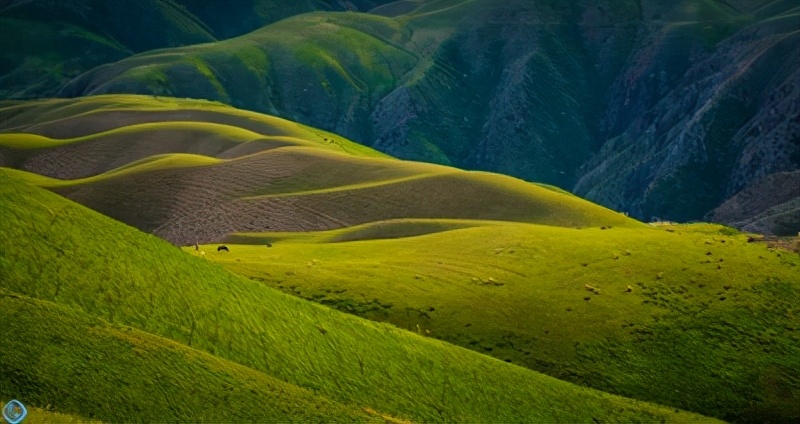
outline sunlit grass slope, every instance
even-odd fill
[[[109,216],[178,244],[217,241],[234,232],[327,230],[393,219],[455,219],[523,222],[573,227],[604,226],[636,226],[640,223],[552,187],[533,184],[502,175],[464,171],[449,167],[396,160],[337,136],[274,117],[238,110],[212,102],[149,97],[108,95],[75,100],[50,100],[0,103],[0,165],[26,172],[10,171],[32,183],[45,187]]]
[[[113,325],[104,320],[65,306],[34,299],[3,290],[0,294],[4,331],[15,336],[7,340],[0,355],[4,378],[5,395],[14,395],[34,405],[53,405],[59,410],[114,422],[135,421],[159,422],[196,420],[218,422],[240,421],[256,422],[338,420],[347,421],[365,421],[370,416],[362,410],[342,405],[259,372],[172,341],[120,325]]]
[[[41,408],[26,406],[27,414],[27,419],[23,422],[30,423],[55,424],[100,424],[103,422],[93,419],[92,420],[74,415],[53,412],[47,408]],[[9,401],[7,400],[0,400],[3,406]]]
[[[507,223],[497,221],[475,220],[412,219],[396,219],[398,220],[381,221],[328,231],[298,233],[294,232],[240,233],[226,237],[225,242],[230,243],[250,245],[265,245],[281,241],[300,242],[317,242],[330,243],[365,240],[388,239],[411,237],[466,228],[499,225],[503,225]]]
[[[258,148],[242,148],[242,144],[262,144],[261,149],[284,145],[302,145],[343,152],[357,156],[386,157],[384,154],[324,131],[272,116],[241,110],[219,103],[199,100],[129,95],[106,95],[72,99],[53,99],[18,102],[12,101],[0,102],[0,148],[30,149],[29,156],[47,148],[72,146],[83,154],[96,155],[97,144],[117,146],[116,155],[144,154],[136,151],[143,150],[151,154],[177,152],[235,156],[255,152]]]
[[[202,156],[181,154],[149,157],[99,175],[75,180],[59,180],[21,171],[9,171],[33,183],[52,190],[100,212],[178,244],[189,244],[198,241],[217,241],[234,232],[327,230],[393,219],[458,219],[524,222],[571,227],[608,226],[642,226],[638,222],[574,196],[497,174],[468,172],[447,167],[375,158],[363,158],[307,147],[282,147],[235,159],[222,161]],[[71,168],[69,155],[59,155],[56,161],[47,162],[52,169]]]
[[[191,409],[165,395],[185,393],[191,405],[222,390],[221,400],[243,405],[271,390],[258,382],[261,374],[298,386],[305,391],[279,393],[292,404],[277,403],[272,411],[286,414],[303,409],[303,396],[325,397],[342,405],[341,414],[376,411],[375,418],[393,417],[417,421],[508,422],[537,421],[693,421],[701,417],[576,386],[458,347],[335,311],[295,298],[234,275],[213,264],[180,251],[169,244],[0,172],[0,199],[3,205],[0,234],[15,247],[0,251],[3,323],[15,322],[15,331],[6,336],[16,349],[2,349],[0,396],[4,398],[35,399],[31,406],[52,405],[56,411],[112,421],[149,420],[148,408],[167,411],[183,420],[202,420],[201,410],[218,417],[203,404]],[[149,360],[154,368],[138,380],[130,368],[146,366]],[[239,410],[240,417],[257,416],[265,407]],[[79,402],[84,392],[95,395],[88,404]],[[81,372],[96,373],[96,378],[81,377]],[[305,412],[325,414],[325,408]]]
[[[230,253],[216,253],[215,245],[203,246],[208,258],[237,273],[283,291],[377,321],[386,322],[580,384],[732,420],[785,421],[800,417],[800,258],[796,253],[768,249],[764,244],[748,243],[748,237],[726,227],[702,224],[667,227],[646,227],[573,229],[524,224],[438,220],[402,220],[318,233],[239,234],[228,238]]]

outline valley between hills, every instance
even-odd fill
[[[32,0],[0,5],[0,27],[8,35],[0,55],[0,227],[7,248],[0,249],[0,404],[16,398],[28,407],[28,422],[737,422],[793,422],[800,418],[800,171],[797,46],[799,9],[787,1],[590,2],[453,0],[319,1],[246,0],[228,8],[193,0],[118,2]]]

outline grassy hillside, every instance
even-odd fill
[[[293,413],[326,414],[370,414],[379,419],[398,418],[423,421],[613,421],[696,420],[701,417],[586,389],[432,339],[330,310],[286,295],[234,275],[163,242],[0,172],[0,199],[4,205],[0,233],[15,246],[0,252],[3,321],[15,327],[8,341],[16,348],[1,350],[1,398],[35,399],[31,406],[51,405],[56,412],[113,421],[153,419],[150,411],[164,411],[179,421],[221,416],[201,399],[220,399],[243,407],[224,410],[244,419],[270,413],[287,420]],[[158,389],[191,403],[169,403],[170,396],[152,396]],[[141,379],[130,369],[141,369],[147,372]],[[270,393],[282,397],[270,406]],[[304,399],[313,399],[314,406],[304,407]],[[344,406],[325,403],[323,396]],[[80,401],[92,394],[92,402]]]
[[[74,415],[57,413],[44,408],[39,408],[26,406],[27,412],[28,412],[26,422],[33,422],[47,424],[78,424],[82,423],[89,424],[100,424],[103,422],[96,420],[91,420]],[[0,400],[4,406],[7,402],[7,400]]]
[[[2,382],[7,395],[13,394],[34,405],[53,405],[57,410],[110,421],[184,421],[188,420],[270,422],[289,420],[300,421],[330,420],[367,421],[371,418],[364,410],[345,406],[249,368],[219,358],[175,342],[124,326],[110,324],[104,320],[68,307],[19,295],[5,290],[0,293],[5,331],[15,335],[7,343],[0,357],[4,378]],[[153,396],[160,396],[162,401],[154,401]],[[375,415],[371,420],[380,421]]]
[[[173,155],[153,157],[95,176],[71,181],[57,180],[30,173],[22,174],[24,178],[117,219],[177,243],[187,244],[205,240],[214,241],[234,232],[275,230],[280,231],[304,231],[332,229],[391,219],[419,218],[424,219],[445,218],[527,222],[571,227],[604,226],[637,226],[641,224],[615,212],[599,207],[579,198],[499,175],[467,172],[449,168],[384,159],[362,158],[305,147],[282,147],[236,159],[221,161],[190,155]]]
[[[268,145],[307,145],[339,151],[358,156],[384,157],[388,156],[328,132],[272,116],[236,109],[220,103],[201,100],[129,95],[107,95],[70,99],[52,99],[32,101],[0,101],[0,148],[35,148],[73,144],[90,141],[100,142],[104,144],[142,142],[138,147],[147,151],[170,152],[169,146],[177,141],[181,149],[197,148],[199,153],[225,155],[217,149],[253,141],[263,142]],[[258,150],[234,149],[228,155],[251,153]],[[189,134],[182,136],[191,140],[174,140],[180,131]],[[136,155],[138,149],[129,149]],[[90,147],[84,154],[94,150]]]
[[[150,93],[213,99],[280,116],[332,131],[399,158],[497,172],[565,187],[589,199],[641,219],[698,220],[744,188],[776,173],[797,171],[800,155],[796,141],[796,92],[798,44],[796,4],[788,0],[753,1],[686,0],[672,3],[628,0],[599,2],[456,0],[408,1],[389,3],[369,14],[319,13],[294,17],[220,43],[151,52],[95,69],[72,81],[60,94],[70,96],[105,93]],[[767,231],[776,231],[781,224],[768,224]]]
[[[70,82],[59,94],[68,97],[95,94],[118,93],[153,93],[161,95],[210,99],[265,113],[275,114],[299,122],[327,122],[324,128],[347,137],[361,134],[370,125],[369,110],[398,83],[399,79],[414,65],[416,57],[401,46],[410,34],[400,24],[388,19],[365,14],[351,13],[327,14],[315,13],[289,18],[240,37],[212,44],[206,44],[140,54],[119,62],[100,67]]]
[[[208,102],[128,96],[103,96],[69,101],[51,100],[0,105],[0,118],[4,118],[0,134],[0,165],[26,171],[16,175],[68,197],[116,219],[179,244],[216,241],[234,232],[326,230],[392,219],[471,219],[524,222],[573,227],[602,226],[638,226],[637,222],[559,190],[495,174],[463,171],[449,167],[396,160],[337,136],[273,117],[246,112]]]
[[[0,7],[0,26],[4,35],[0,47],[0,79],[1,84],[0,98],[26,98],[55,94],[63,84],[95,66],[119,60],[138,52],[161,47],[172,47],[216,40],[200,22],[173,2],[146,0],[141,2],[75,0],[71,1],[15,1]]]
[[[150,50],[219,41],[244,34],[266,25],[294,15],[319,10],[346,10],[343,3],[320,0],[309,1],[281,0],[241,0],[234,3],[218,3],[194,0],[146,0],[133,2],[118,0],[38,0],[34,1],[10,0],[0,4],[0,26],[3,36],[0,40],[0,98],[24,98],[52,96],[67,82],[92,68]],[[383,1],[363,0],[349,3],[360,10],[368,10]]]
[[[734,421],[790,421],[800,416],[800,339],[796,330],[800,329],[800,255],[749,242],[747,236],[725,227],[703,224],[680,226],[572,229],[523,224],[437,220],[404,220],[312,234],[242,234],[228,238],[230,253],[216,253],[216,245],[202,246],[209,259],[265,285],[363,317],[389,323],[583,385],[686,409]]]

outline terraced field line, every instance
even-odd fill
[[[406,182],[451,175],[462,174],[460,171],[437,174],[425,174],[387,180],[376,181],[342,186],[330,188],[295,192],[272,194],[245,197],[241,200],[260,200],[274,198],[294,197],[309,196],[319,194],[326,194],[349,191],[354,191],[383,186],[387,186]]]

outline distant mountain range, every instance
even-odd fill
[[[330,131],[397,157],[507,174],[525,179],[560,186],[588,199],[643,220],[714,220],[761,233],[794,234],[800,231],[800,187],[794,185],[800,174],[800,10],[794,1],[718,0],[543,1],[441,0],[419,1],[311,1],[253,0],[224,5],[194,0],[155,1],[33,1],[11,2],[0,8],[4,36],[0,45],[0,96],[7,98],[72,97],[110,93],[148,94],[217,100],[242,108],[272,114]],[[758,193],[758,201],[740,201],[750,193]]]

